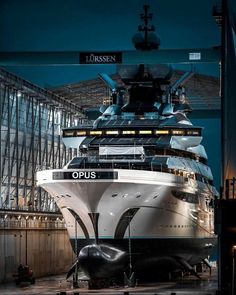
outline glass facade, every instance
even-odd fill
[[[77,155],[77,149],[66,148],[61,140],[61,129],[64,127],[73,127],[74,123],[78,121],[78,117],[83,117],[78,108],[74,105],[60,97],[50,92],[36,86],[0,68],[0,120],[1,125],[0,142],[1,140],[0,151],[1,156],[0,163],[0,209],[7,209],[31,210],[40,211],[53,211],[57,210],[55,203],[52,199],[43,189],[36,186],[35,173],[39,170],[61,168],[73,157]]]

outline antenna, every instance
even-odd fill
[[[155,27],[153,26],[149,27],[149,23],[148,25],[149,20],[153,20],[152,19],[153,14],[152,13],[148,13],[149,7],[149,5],[144,5],[143,7],[144,11],[145,12],[140,14],[140,18],[144,21],[144,26],[139,25],[138,29],[140,32],[144,32],[144,43],[146,48],[148,48],[148,32],[153,31],[155,31]]]
[[[137,33],[133,38],[133,42],[135,45],[136,49],[149,50],[154,49],[158,49],[160,44],[160,39],[154,33],[150,33],[155,31],[155,27],[154,26],[149,24],[149,21],[152,20],[153,14],[148,12],[149,8],[150,8],[149,5],[143,5],[144,13],[141,13],[140,16],[141,20],[145,23],[143,25],[139,25],[138,27],[138,31],[144,33],[143,37],[141,33]]]

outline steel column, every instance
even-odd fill
[[[20,92],[16,92],[16,97],[15,95],[16,103],[16,113],[15,111],[16,117],[16,123],[15,130],[16,134],[15,134],[16,152],[16,185],[15,194],[16,208],[18,208],[19,202],[19,174],[20,176],[19,167],[19,100],[18,93]]]
[[[41,102],[38,102],[39,107],[38,112],[38,146],[38,166],[41,171],[42,168],[42,121],[41,123],[42,117],[42,113]],[[38,187],[38,192],[37,205],[37,209],[40,210],[42,201],[42,188],[40,187]]]

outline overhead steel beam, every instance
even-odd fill
[[[176,80],[174,84],[172,84],[170,91],[171,89],[171,93],[172,92],[176,90],[178,86],[183,85],[194,75],[194,72],[186,72],[177,80]]]
[[[100,73],[98,74],[100,79],[112,90],[115,91],[117,88],[117,83],[113,80],[110,78],[110,76],[104,73]]]
[[[100,64],[143,64],[141,63],[149,64],[172,63],[180,64],[181,63],[214,63],[220,61],[220,47],[207,48],[209,49],[204,48],[182,49],[168,49],[144,51],[140,50],[117,52],[74,52],[20,52],[0,52],[0,66],[21,66],[50,65],[54,66],[61,65]]]
[[[22,89],[23,92],[28,92],[31,97],[31,95],[33,96],[49,105],[52,103],[68,112],[77,113],[81,114],[82,118],[84,115],[84,110],[80,107],[75,104],[74,104],[60,96],[52,92],[45,89],[39,87],[5,70],[1,68],[0,69],[0,81],[7,85],[12,85],[14,88],[18,89]]]

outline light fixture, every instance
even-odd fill
[[[124,130],[123,129],[122,134],[128,135],[131,134],[135,134],[135,131],[133,130]]]
[[[118,130],[109,130],[105,132],[107,133],[105,134],[110,135],[117,135],[119,133]]]
[[[139,134],[152,134],[152,130],[141,130],[140,129]]]
[[[102,131],[90,131],[90,135],[102,135]]]
[[[86,131],[78,131],[76,132],[77,136],[85,136],[86,135]]]
[[[156,130],[155,133],[159,135],[160,134],[169,134],[169,130]]]

